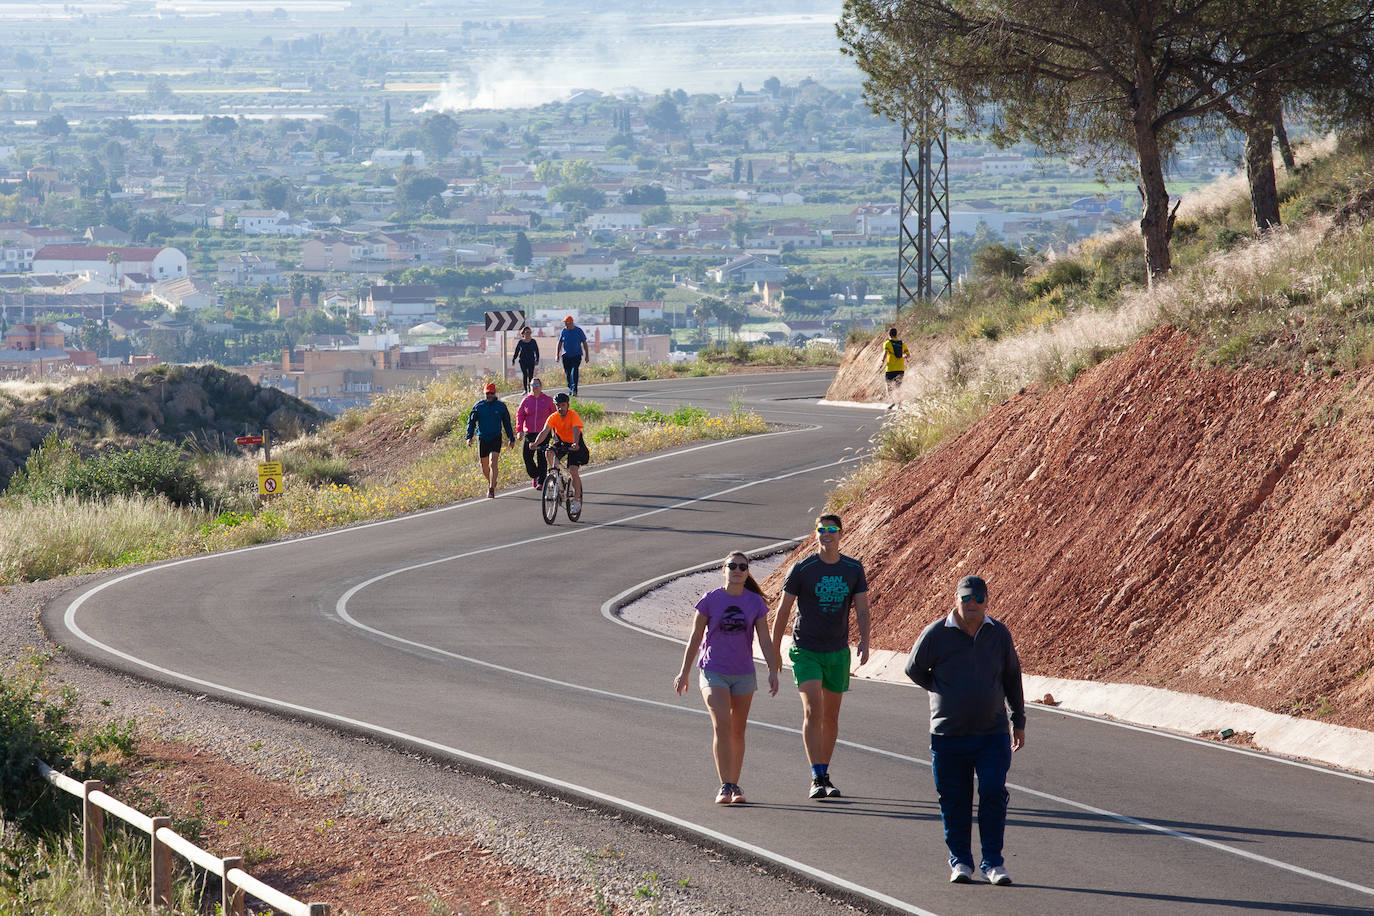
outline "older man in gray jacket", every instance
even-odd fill
[[[988,596],[986,581],[977,576],[965,576],[958,584],[954,609],[948,616],[932,623],[921,633],[912,649],[905,670],[908,677],[929,692],[932,770],[942,815],[952,883],[971,883],[974,872],[971,849],[973,788],[976,774],[979,798],[978,811],[982,873],[992,885],[1011,885],[1002,854],[1008,800],[1006,780],[1013,752],[1024,746],[1026,721],[1020,663],[1008,628],[987,614]]]

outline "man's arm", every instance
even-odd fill
[[[513,445],[515,437],[511,422],[510,413],[507,405],[503,402],[497,402],[501,404],[501,418],[508,441]]]
[[[772,641],[775,653],[780,659],[782,640],[787,628],[795,601],[795,596],[784,592],[780,603],[776,612],[772,627]]]
[[[582,348],[583,358],[588,362],[590,362],[590,355],[588,343],[584,332],[583,336],[581,350]]]
[[[1008,632],[1006,654],[1004,660],[1003,679],[1003,688],[1011,713],[1012,735],[1012,751],[1018,750],[1025,745],[1025,735],[1026,719],[1023,682],[1020,662]]]
[[[853,605],[860,638],[858,650],[860,665],[867,664],[869,656],[870,617],[868,595],[866,591],[854,595]]]
[[[465,438],[470,443],[473,437],[477,422],[477,412],[480,402],[479,405],[474,405],[469,414]]]
[[[924,689],[930,690],[933,685],[933,673],[929,659],[929,647],[930,637],[923,633],[914,644],[908,658],[904,671],[908,678]]]

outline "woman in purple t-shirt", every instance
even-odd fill
[[[776,695],[781,664],[767,629],[768,606],[749,570],[748,556],[738,552],[729,555],[724,565],[726,586],[705,593],[697,604],[694,625],[674,687],[679,696],[685,694],[694,657],[700,670],[700,686],[713,724],[713,752],[721,786],[715,800],[717,804],[743,804],[746,800],[738,784],[745,748],[745,732],[749,710],[757,685],[752,647],[756,637],[768,666],[770,695]]]

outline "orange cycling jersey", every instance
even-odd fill
[[[556,411],[547,419],[546,425],[560,440],[568,444],[575,442],[576,431],[584,426],[576,411],[569,409],[565,417]]]

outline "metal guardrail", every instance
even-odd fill
[[[151,836],[151,908],[172,905],[171,854],[175,852],[193,864],[221,878],[221,905],[224,916],[244,916],[246,895],[251,895],[286,916],[330,916],[330,905],[322,903],[303,903],[271,887],[242,870],[242,857],[215,857],[171,829],[169,817],[150,817],[108,795],[101,780],[77,781],[38,760],[38,770],[48,783],[82,800],[83,870],[87,881],[98,880],[104,843],[104,816],[106,811]]]

